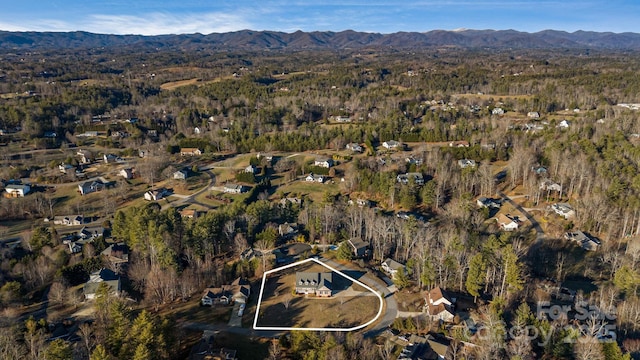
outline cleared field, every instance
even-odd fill
[[[198,84],[201,80],[202,79],[196,78],[192,78],[194,79],[189,79],[185,80],[175,81],[162,84],[160,87],[163,90],[172,90],[179,87]]]
[[[192,85],[196,85],[200,86],[212,83],[220,82],[220,81],[234,78],[231,76],[225,76],[227,77],[222,77],[210,80],[203,81],[202,79],[198,78],[189,79],[170,82],[165,83],[160,86],[162,90],[173,90],[179,87]]]
[[[487,94],[456,94],[451,96],[454,98],[464,98],[469,99],[488,100],[492,99],[496,100],[503,99],[515,99],[513,100],[522,99],[528,99],[533,97],[533,95],[509,95]]]
[[[318,298],[311,296],[293,295],[295,283],[295,271],[320,272],[328,272],[328,268],[315,264],[311,265],[308,263],[272,274],[267,280],[264,291],[257,326],[274,327],[323,328],[330,327],[345,328],[357,326],[367,322],[375,317],[379,308],[379,300],[376,295],[357,286],[354,289],[352,282],[336,273],[333,274],[333,283],[334,295],[330,298]],[[288,300],[288,307],[284,307]]]
[[[310,198],[314,201],[319,201],[323,199],[324,194],[328,192],[333,193],[339,191],[339,187],[335,184],[327,183],[322,184],[314,182],[307,182],[303,180],[299,180],[285,185],[280,186],[277,191],[278,194],[289,194],[294,193],[299,195],[308,194]]]

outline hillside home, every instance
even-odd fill
[[[545,179],[545,180],[541,182],[539,188],[540,190],[549,191],[553,191],[561,193],[562,191],[562,186],[559,184],[549,179]]]
[[[86,299],[90,300],[95,298],[96,292],[99,287],[101,283],[106,283],[109,288],[110,288],[110,292],[115,292],[117,295],[121,290],[121,281],[119,276],[115,274],[112,270],[104,268],[90,274],[90,278],[85,284],[83,288],[83,292]]]
[[[527,113],[527,117],[531,118],[536,119],[540,117],[540,114],[538,112],[532,111]]]
[[[119,243],[115,244],[112,244],[100,253],[106,260],[115,265],[128,263],[129,257],[129,247],[124,243]]]
[[[92,153],[90,151],[80,149],[82,150],[78,150],[76,154],[79,158],[79,162],[82,164],[86,164],[91,162],[93,157]]]
[[[437,287],[429,291],[425,292],[425,301],[424,312],[432,319],[447,322],[453,321],[455,314],[455,310],[454,310],[456,299],[447,292],[438,287]]]
[[[56,225],[61,225],[74,226],[81,225],[84,223],[84,219],[83,215],[69,215],[67,216],[55,216],[53,219],[53,223]]]
[[[406,270],[405,265],[404,265],[392,259],[388,258],[382,262],[381,265],[382,270],[390,275],[391,275],[392,279],[395,278],[396,274],[400,271],[405,272],[406,274]]]
[[[410,183],[410,179],[414,179],[413,180],[416,185],[423,185],[424,183],[424,178],[422,173],[419,173],[415,172],[417,173],[412,173],[398,174],[397,177],[397,182],[406,185]]]
[[[403,145],[403,144],[397,141],[393,140],[391,140],[383,142],[382,146],[386,149],[391,150],[402,149]]]
[[[253,165],[249,164],[244,170],[244,172],[254,174],[256,174],[257,170],[257,167]]]
[[[58,165],[59,171],[64,174],[67,174],[68,171],[74,168],[74,166],[70,164],[66,163],[60,163],[62,164]]]
[[[230,183],[228,183],[224,185],[224,192],[226,193],[239,194],[243,193],[247,191],[246,187],[242,185]]]
[[[173,179],[178,180],[186,180],[189,176],[189,171],[186,169],[182,169],[173,173]]]
[[[475,168],[477,164],[475,160],[469,159],[462,159],[457,161],[460,168],[469,168],[467,167]]]
[[[132,168],[124,168],[119,171],[118,175],[126,179],[132,179],[134,175],[134,172]]]
[[[105,189],[106,185],[102,180],[98,179],[97,180],[89,181],[82,183],[78,185],[79,191],[81,195],[85,195],[90,193],[97,192],[101,191]]]
[[[332,273],[330,272],[321,273],[315,272],[296,272],[295,289],[296,294],[304,294],[306,295],[311,294],[320,297],[332,297]]]
[[[306,182],[313,182],[324,183],[324,177],[321,175],[315,175],[312,173],[310,173],[305,179]]]
[[[578,230],[573,232],[567,232],[564,236],[564,238],[570,241],[574,242],[585,250],[590,251],[596,251],[600,247],[601,243],[598,239],[592,237],[583,232]]]
[[[362,153],[363,151],[363,147],[357,143],[350,143],[345,146],[345,148],[348,150],[355,152]]]
[[[212,306],[218,304],[228,305],[236,302],[245,304],[251,293],[250,285],[248,281],[242,278],[237,278],[230,284],[226,284],[219,287],[212,287],[205,289],[200,303],[205,306]]]
[[[183,156],[198,156],[202,155],[202,150],[201,150],[197,148],[181,148],[180,151],[180,155]]]
[[[364,257],[368,254],[369,243],[364,241],[360,238],[352,238],[348,240],[347,241],[347,242],[351,249],[353,253],[354,257],[359,258]]]
[[[167,192],[165,188],[161,188],[159,189],[146,191],[144,195],[144,199],[148,201],[156,201],[160,200],[165,197]]]
[[[5,186],[5,189],[6,197],[12,197],[14,198],[23,197],[28,194],[31,190],[31,189],[30,185],[26,184],[10,184]]]
[[[552,210],[557,214],[565,218],[566,219],[568,219],[575,216],[575,210],[567,203],[558,203],[551,205]]]
[[[508,214],[499,214],[496,219],[499,226],[505,231],[514,231],[518,229],[519,227],[519,223],[518,219]]]
[[[285,224],[280,224],[278,227],[278,233],[281,237],[288,238],[295,236],[298,232],[298,224],[296,223],[283,223]]]
[[[453,141],[449,143],[449,147],[469,147],[470,145],[468,141],[467,141],[461,140],[463,141]]]
[[[488,208],[499,209],[501,206],[500,202],[491,198],[481,197],[477,199],[476,203],[478,207],[483,208]]]
[[[314,161],[314,166],[317,166],[325,168],[329,168],[333,166],[334,164],[333,160],[329,158],[319,158]]]
[[[113,154],[105,154],[104,153],[103,158],[104,163],[108,164],[110,163],[114,163],[119,160],[119,157]]]

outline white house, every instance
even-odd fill
[[[399,142],[394,140],[391,140],[383,142],[382,146],[387,149],[389,150],[394,149],[398,149],[402,148],[402,143]]]
[[[118,159],[118,157],[116,155],[112,154],[105,154],[104,153],[103,158],[104,163],[113,163],[117,161]]]
[[[180,180],[186,180],[187,177],[188,179],[189,173],[187,169],[182,169],[173,173],[173,179]]]
[[[181,156],[198,156],[202,155],[202,150],[201,150],[197,148],[181,148],[180,152]]]
[[[405,185],[409,184],[411,178],[412,179],[413,179],[415,184],[418,185],[423,185],[424,183],[424,177],[422,173],[415,172],[415,173],[398,174],[396,179],[398,183]]]
[[[5,191],[8,195],[6,196],[11,197],[23,197],[30,192],[31,187],[27,184],[10,184],[5,187]]]
[[[351,151],[360,153],[364,151],[363,150],[362,146],[357,143],[350,143],[346,145],[346,149]]]
[[[146,191],[144,195],[144,199],[148,201],[157,201],[162,199],[166,194],[166,190],[163,188],[159,189]]]
[[[462,169],[469,167],[475,168],[476,166],[477,165],[475,160],[469,159],[460,159],[462,160],[458,160],[458,164]]]
[[[499,107],[497,107],[493,109],[492,112],[493,115],[503,115],[505,113],[503,109]]]
[[[562,187],[561,185],[556,183],[551,180],[547,179],[543,180],[540,185],[540,190],[551,191],[562,192]]]
[[[557,126],[559,128],[564,129],[568,129],[570,126],[570,122],[566,120],[562,120]]]
[[[133,169],[131,168],[124,168],[123,170],[122,168],[118,174],[120,176],[121,176],[126,179],[132,179],[133,177]]]
[[[400,271],[406,272],[405,265],[402,264],[392,259],[388,258],[382,262],[381,267],[381,268],[393,278],[395,278],[396,274]]]
[[[66,174],[68,170],[73,169],[74,167],[73,165],[66,163],[61,163],[58,167],[61,173]]]
[[[568,219],[575,216],[575,212],[573,208],[567,203],[556,203],[551,206],[552,210],[557,214],[565,218],[566,219]]]
[[[510,214],[504,215],[506,214],[500,214],[496,219],[498,223],[498,224],[503,230],[508,231],[514,231],[518,229],[519,227],[519,221],[515,218],[509,215]]]
[[[533,111],[532,112],[528,112],[527,115],[530,118],[539,118],[540,116],[541,115],[537,112]]]
[[[227,193],[239,194],[245,192],[246,190],[246,188],[244,186],[237,184],[228,183],[224,185],[224,192]]]
[[[329,158],[322,158],[320,159],[316,159],[314,163],[314,166],[317,166],[325,168],[329,168],[333,166],[334,164],[333,160]]]
[[[305,179],[306,182],[313,182],[324,183],[324,177],[321,175],[315,175],[312,173],[310,173]]]

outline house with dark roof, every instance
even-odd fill
[[[348,240],[347,241],[354,255],[354,257],[359,258],[366,256],[368,252],[369,244],[369,243],[364,241],[360,238],[352,238]]]
[[[423,185],[424,183],[424,177],[422,173],[416,172],[409,172],[411,173],[399,174],[397,176],[397,182],[402,184],[405,185],[409,184],[410,180],[412,179],[416,185]]]
[[[227,193],[238,194],[246,192],[247,190],[245,186],[237,184],[228,183],[224,185],[224,192]]]
[[[5,186],[5,190],[7,198],[8,197],[23,197],[29,193],[31,189],[30,185],[26,184],[10,184]]]
[[[231,304],[235,302],[241,303],[245,303],[249,297],[251,292],[249,282],[245,279],[239,277],[230,284],[226,284],[219,287],[210,287],[205,289],[200,303],[205,306],[210,306],[218,304],[225,304],[223,305]]]
[[[201,340],[192,347],[188,360],[237,360],[236,356],[237,350],[222,347],[218,347],[214,339],[214,332],[209,330],[205,330]]]
[[[97,192],[101,191],[105,189],[106,185],[102,180],[98,179],[97,180],[89,181],[82,183],[78,185],[79,191],[81,195],[85,195],[90,193]]]
[[[129,247],[124,243],[118,243],[116,244],[112,244],[100,253],[108,260],[108,261],[115,265],[120,264],[128,263],[129,257]]]
[[[382,270],[392,276],[392,278],[395,278],[396,274],[400,271],[406,272],[406,270],[405,265],[402,264],[392,259],[388,258],[382,262],[381,266]]]
[[[320,297],[332,297],[332,282],[333,280],[331,272],[317,273],[319,272],[296,272],[295,292],[298,294],[313,295]]]
[[[105,283],[109,287],[111,292],[119,293],[121,290],[121,281],[119,276],[109,269],[104,268],[90,274],[90,278],[85,284],[83,290],[84,295],[86,299],[90,300],[95,298],[96,292],[101,283]]]

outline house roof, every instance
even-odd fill
[[[383,263],[384,265],[385,263],[387,267],[393,270],[398,270],[405,267],[404,266],[404,265],[390,258],[387,258]]]
[[[441,287],[437,287],[427,292],[427,297],[433,301],[444,298],[451,302],[451,298],[448,293],[440,288]]]
[[[515,223],[517,224],[514,219],[513,219],[507,215],[503,214],[499,214],[496,219],[499,224],[503,224],[506,225],[511,223]]]
[[[365,248],[369,246],[369,243],[368,243],[364,241],[360,238],[351,238],[353,239],[349,239],[348,242],[354,249],[358,249]]]
[[[319,289],[323,288],[332,289],[332,272],[326,272],[322,273],[314,272],[296,272],[296,281],[295,286],[301,288]]]

